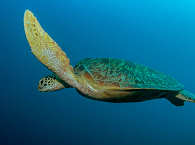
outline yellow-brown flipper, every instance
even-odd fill
[[[65,53],[58,45],[44,30],[41,26],[36,18],[31,11],[27,10],[26,9],[24,16],[24,27],[26,36],[29,43],[31,47],[32,52],[41,63],[43,64],[50,70],[54,73],[61,79],[73,87],[77,87],[78,83],[75,76],[73,72],[73,69],[68,58]]]

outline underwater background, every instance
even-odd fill
[[[63,49],[71,60],[71,64],[75,65],[80,60],[87,57],[107,57],[120,58],[143,64],[170,75],[179,81],[184,84],[185,88],[195,93],[195,2],[191,0],[135,0],[55,0],[28,0],[24,1],[16,0],[0,0],[0,40],[1,44],[0,49],[0,81],[0,145],[166,145],[195,145],[195,104],[187,102],[183,107],[177,107],[164,99],[153,100],[139,103],[122,103],[116,104],[90,100],[80,95],[73,89],[64,89],[59,91],[47,93],[41,93],[37,90],[37,86],[39,79],[50,73],[31,53],[29,45],[25,37],[23,25],[23,16],[26,9],[31,10],[36,16],[43,27]]]

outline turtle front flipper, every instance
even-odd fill
[[[55,91],[65,88],[70,88],[71,86],[66,83],[58,78],[57,76],[53,75],[49,75],[45,77],[44,77],[41,79],[40,80],[38,86],[38,90],[41,92],[46,92]]]
[[[78,87],[78,83],[74,74],[72,66],[71,66],[68,58],[66,55],[58,45],[44,30],[41,26],[36,18],[31,11],[27,10],[26,9],[24,16],[24,27],[26,36],[29,43],[31,47],[32,52],[41,63],[43,64],[50,70],[54,73],[61,79],[70,85],[74,87]]]

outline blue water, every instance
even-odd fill
[[[129,103],[115,104],[96,101],[85,98],[77,93],[74,89],[65,89],[60,91],[47,93],[40,93],[37,89],[37,84],[40,78],[50,73],[30,52],[30,48],[25,37],[23,25],[23,16],[25,9],[30,9],[39,20],[44,28],[66,52],[70,59],[73,65],[83,58],[90,57],[107,57],[122,58],[146,65],[170,75],[174,77],[186,86],[184,87],[192,92],[195,92],[195,67],[195,2],[191,0],[147,0],[138,0],[134,1],[126,0],[73,0],[69,1],[57,0],[41,0],[18,1],[4,0],[0,2],[0,51],[0,81],[1,79],[0,88],[1,93],[0,98],[0,145],[185,145],[195,145],[195,104],[186,102],[183,107],[175,107],[165,99],[148,101],[139,103]]]

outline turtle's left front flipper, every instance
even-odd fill
[[[74,87],[76,87],[78,83],[73,72],[73,68],[70,64],[69,60],[65,53],[58,45],[44,30],[41,26],[36,18],[31,11],[27,10],[26,9],[24,16],[24,27],[26,36],[29,43],[31,47],[32,52],[40,62],[41,62],[61,79],[70,85]]]

